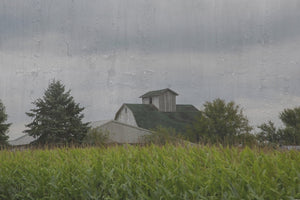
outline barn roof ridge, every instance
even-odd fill
[[[150,91],[146,93],[139,97],[140,98],[144,98],[148,97],[159,96],[164,93],[168,91],[169,91],[175,95],[178,96],[178,94],[169,88],[164,88],[166,89],[156,90]]]

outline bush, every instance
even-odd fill
[[[182,141],[179,136],[179,135],[174,128],[168,128],[160,126],[158,126],[158,127],[152,130],[152,134],[148,135],[146,135],[143,137],[146,144],[152,144],[161,145],[170,144],[174,144],[178,143]]]
[[[107,132],[105,132],[98,128],[93,128],[89,130],[86,136],[83,141],[84,144],[90,145],[94,146],[94,145],[98,146],[102,146],[103,145],[107,142],[109,133]]]

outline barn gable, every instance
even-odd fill
[[[138,126],[133,113],[132,114],[132,110],[128,107],[128,104],[123,104],[119,110],[117,112],[114,119],[117,121],[134,126]]]

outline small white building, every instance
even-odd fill
[[[127,124],[122,123],[114,120],[109,120],[111,121],[104,121],[92,122],[91,124],[92,128],[96,128],[100,130],[104,133],[108,133],[108,138],[106,142],[108,143],[112,143],[125,144],[123,143],[133,144],[144,143],[144,136],[152,133],[148,130]]]
[[[22,136],[13,140],[7,142],[11,145],[14,146],[21,146],[29,144],[34,141],[35,141],[35,138],[31,136],[30,136],[27,134],[26,134]]]

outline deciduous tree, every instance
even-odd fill
[[[285,127],[282,130],[282,139],[285,143],[295,145],[300,145],[300,107],[296,107],[292,109],[284,109],[284,111],[279,114],[279,117],[283,123]]]
[[[204,109],[200,111],[200,113],[193,124],[188,128],[188,134],[192,142],[207,142],[214,143],[219,142],[229,144],[233,144],[238,136],[245,134],[249,134],[252,128],[249,124],[248,120],[244,114],[242,109],[232,101],[228,103],[221,99],[216,99],[211,102],[206,102],[204,105]]]
[[[180,142],[181,142],[180,136],[179,135],[174,128],[158,126],[155,129],[151,130],[152,133],[148,135],[144,135],[144,141],[147,145],[148,144],[164,145],[168,143],[171,144],[176,144]]]
[[[270,143],[272,144],[279,143],[280,139],[281,139],[281,135],[279,130],[277,129],[272,121],[268,121],[268,123],[264,123],[257,127],[261,130],[260,131],[256,136],[257,140],[261,143],[259,144]]]

